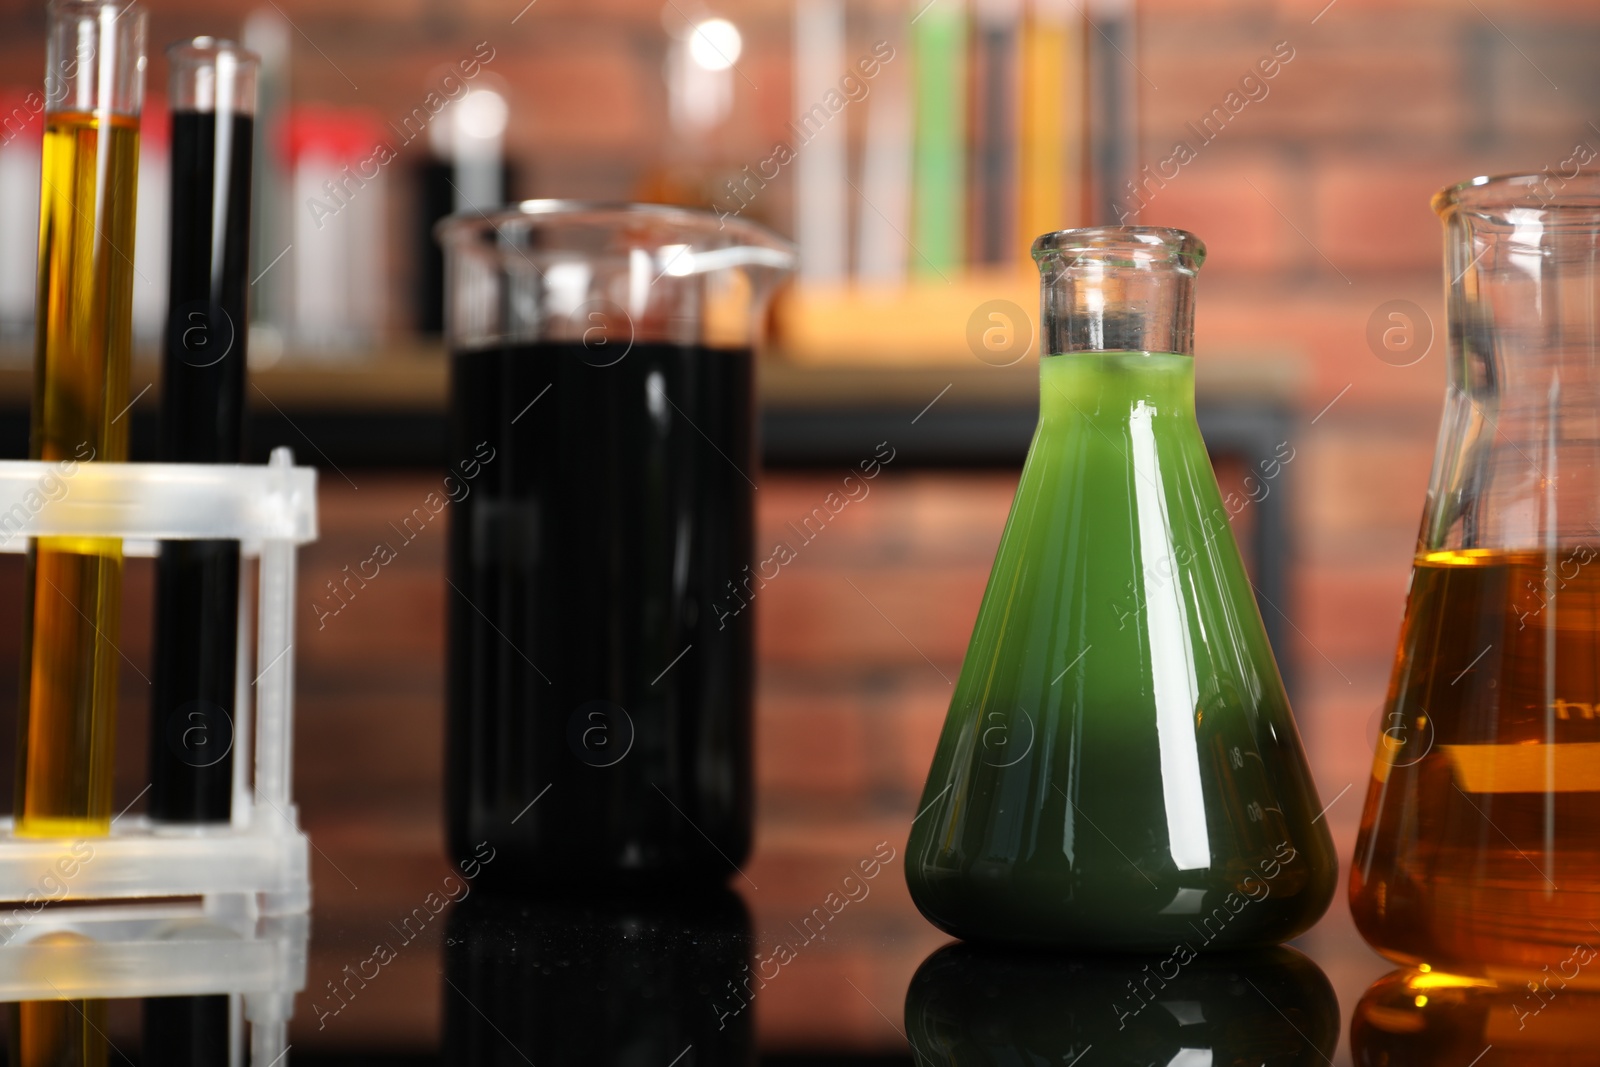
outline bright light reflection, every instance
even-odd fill
[[[692,28],[689,40],[689,54],[694,63],[704,69],[712,71],[726,70],[736,63],[742,51],[742,36],[734,24],[724,18],[711,18],[696,23]]]

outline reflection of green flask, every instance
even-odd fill
[[[1339,1044],[1339,1005],[1328,979],[1311,960],[1287,947],[1189,958],[1174,954],[1053,955],[998,951],[971,945],[953,945],[940,949],[919,965],[906,997],[905,1029],[917,1063],[937,1067],[988,1067],[1017,1064],[1094,1067],[1138,1065],[1264,1064],[1276,1067],[1324,1067]]]
[[[1192,287],[1204,248],[1191,234],[1150,228],[1098,228],[1047,234],[1033,248],[1044,277],[1040,418],[907,847],[907,873],[913,898],[930,921],[962,938],[1021,944],[1152,949],[1186,943],[1197,951],[1273,944],[1298,934],[1320,918],[1334,893],[1337,863],[1270,648],[1193,413]]]

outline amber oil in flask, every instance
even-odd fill
[[[1522,979],[1600,985],[1600,968],[1561,971],[1577,949],[1600,943],[1600,462],[1600,177],[1584,174],[1554,184],[1538,173],[1466,180],[1437,193],[1432,205],[1445,227],[1444,273],[1449,321],[1443,418],[1413,560],[1411,585],[1381,724],[1373,723],[1376,749],[1350,873],[1349,898],[1357,928],[1374,948],[1393,959],[1440,973],[1519,984]]]
[[[1600,614],[1600,543],[1596,541],[1546,552],[1477,550],[1432,552],[1417,558],[1352,878],[1351,906],[1359,927],[1388,954],[1410,962],[1455,964],[1476,959],[1524,964],[1536,970],[1576,944],[1600,942],[1600,825]],[[1407,798],[1398,810],[1384,801]]]

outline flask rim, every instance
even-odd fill
[[[165,47],[164,52],[169,62],[178,61],[200,62],[213,61],[219,56],[228,55],[239,65],[257,69],[260,64],[259,56],[229,38],[206,35],[201,35],[172,42]]]
[[[1148,269],[1152,267],[1167,265],[1190,272],[1198,271],[1206,257],[1206,245],[1197,235],[1185,230],[1170,227],[1106,225],[1059,230],[1043,234],[1032,243],[1031,255],[1041,270],[1065,256],[1075,256],[1124,267]]]
[[[115,10],[117,19],[126,13],[140,17],[144,16],[146,12],[143,4],[137,2],[123,3],[118,0],[49,0],[46,9],[49,16],[62,16],[82,18],[86,16],[93,17],[106,10]]]
[[[1565,208],[1600,212],[1600,175],[1578,173],[1571,177],[1559,173],[1525,172],[1477,176],[1447,186],[1435,193],[1430,202],[1433,211],[1444,220],[1458,212],[1489,218],[1502,216],[1508,210],[1555,210]]]
[[[230,113],[254,118],[257,110],[257,82],[260,66],[260,57],[228,38],[203,35],[171,42],[164,51],[169,65],[169,103],[173,111],[191,111],[203,114]]]

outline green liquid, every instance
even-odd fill
[[[1156,949],[1184,944],[1195,951],[1274,944],[1304,931],[1324,912],[1334,892],[1337,864],[1285,695],[1193,411],[1193,360],[1180,355],[1111,352],[1047,356],[1041,364],[1041,414],[908,845],[907,872],[913,898],[928,919],[959,938],[1032,945]]]

